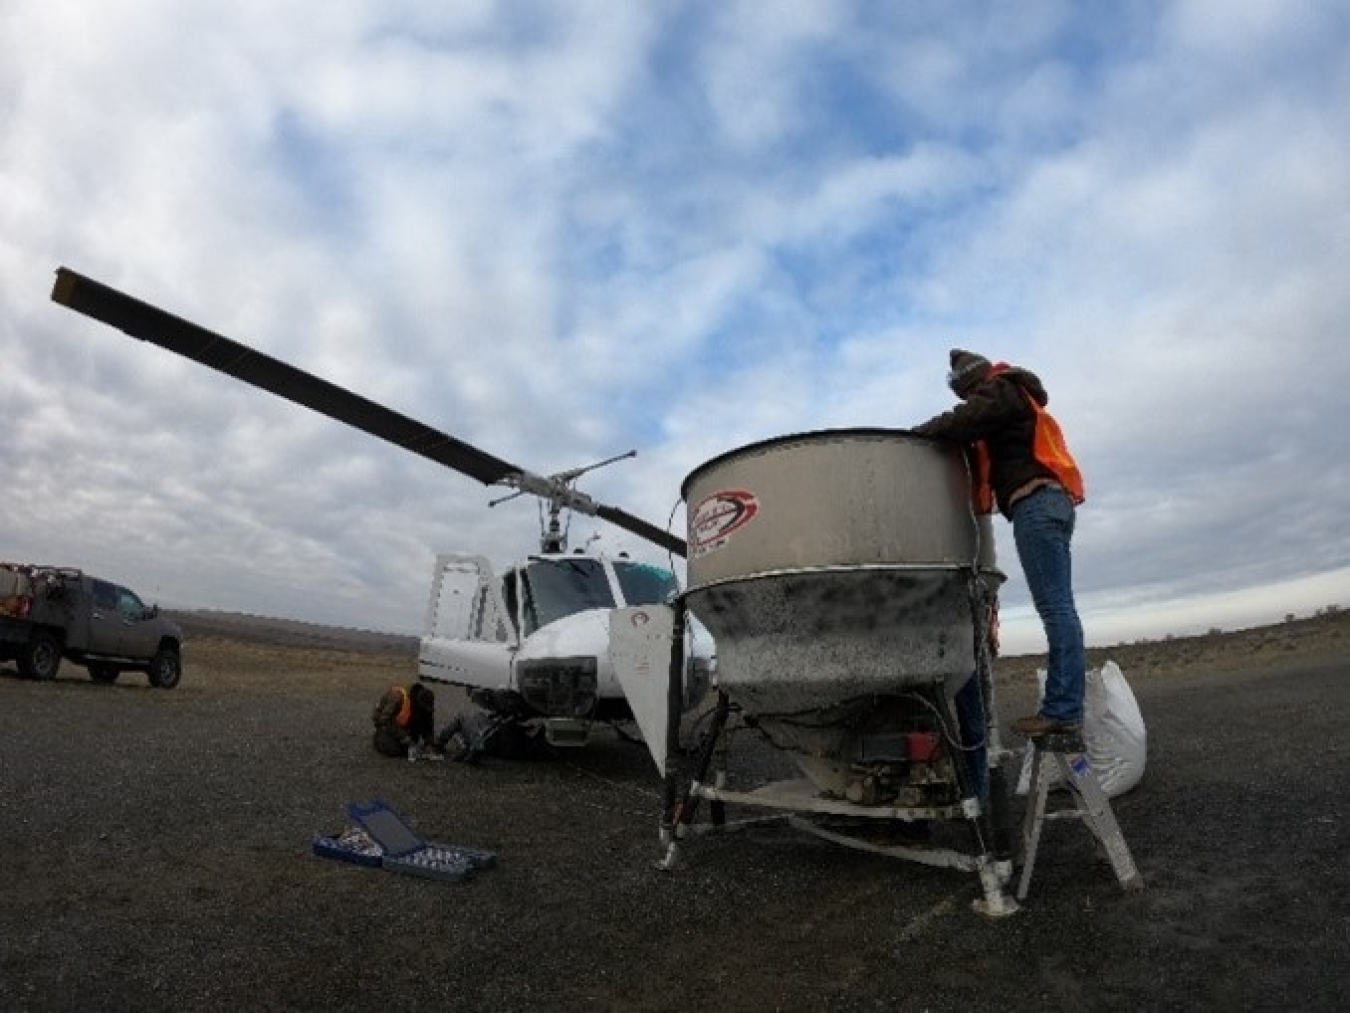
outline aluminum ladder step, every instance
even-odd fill
[[[1119,883],[1126,890],[1142,890],[1144,883],[1087,755],[1081,735],[1060,733],[1035,737],[1028,801],[1022,829],[1022,863],[1016,898],[1020,902],[1026,898],[1045,821],[1056,819],[1079,819],[1086,825],[1104,850]],[[1047,803],[1057,772],[1062,778],[1072,799],[1073,807],[1047,811]]]

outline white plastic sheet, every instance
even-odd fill
[[[1147,754],[1147,733],[1142,714],[1124,674],[1115,662],[1109,660],[1099,669],[1088,670],[1086,679],[1083,736],[1087,754],[1103,791],[1109,797],[1115,797],[1135,787],[1143,776]],[[1024,795],[1028,792],[1033,751],[1029,742],[1025,749],[1017,793]],[[1043,694],[1047,672],[1043,669],[1037,673]]]

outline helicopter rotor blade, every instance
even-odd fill
[[[363,431],[489,485],[502,484],[549,498],[560,497],[563,504],[597,515],[630,532],[683,556],[686,549],[684,540],[621,510],[593,503],[589,498],[483,451],[456,438],[291,365],[137,299],[62,266],[57,270],[51,298],[57,303],[240,380]]]
[[[658,527],[620,509],[600,504],[595,509],[594,514],[601,518],[670,551],[681,558],[687,557],[687,541],[664,529]]]
[[[52,294],[53,301],[117,328],[138,339],[145,340],[402,447],[491,485],[522,469],[343,388],[65,268],[59,268]]]

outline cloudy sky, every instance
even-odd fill
[[[77,565],[128,584],[157,601],[415,633],[436,551],[481,551],[500,565],[536,547],[539,512],[529,499],[488,508],[496,491],[51,303],[53,271],[63,264],[297,365],[542,474],[638,449],[638,457],[587,476],[588,493],[683,534],[682,478],[712,455],[763,438],[826,427],[907,426],[947,407],[946,351],[956,344],[1036,370],[1090,483],[1075,542],[1076,583],[1090,643],[1247,625],[1350,600],[1350,7],[1338,0],[955,3],[849,0],[324,2],[0,0],[0,467],[0,558]],[[1005,523],[998,521],[1009,647],[1042,649]],[[618,529],[578,516],[571,540],[661,557]]]

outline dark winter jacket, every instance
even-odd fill
[[[999,510],[1008,517],[1011,495],[1027,482],[1039,478],[1055,479],[1055,473],[1037,458],[1034,449],[1038,413],[1027,400],[1028,394],[1041,407],[1048,405],[1048,395],[1040,380],[1034,373],[1019,367],[995,367],[995,371],[972,391],[966,401],[914,428],[916,434],[957,442],[967,446],[983,441],[987,449],[990,468],[989,479]]]

